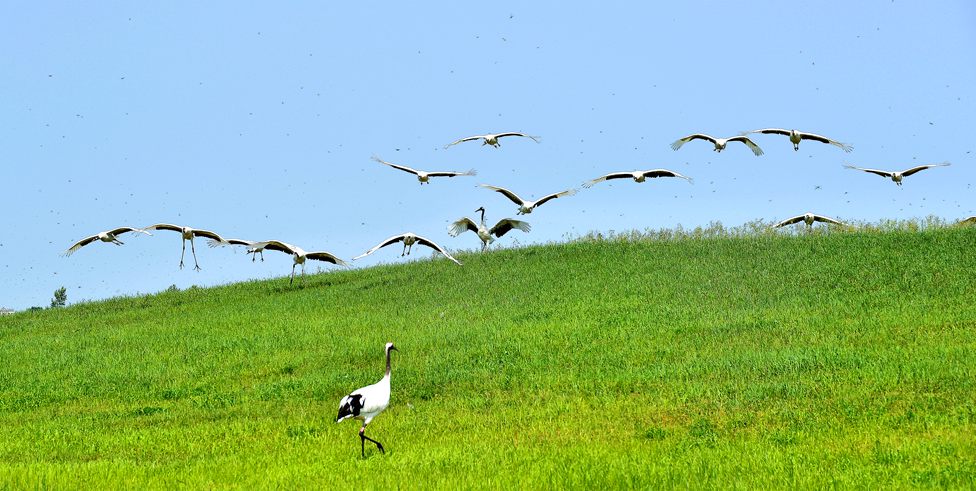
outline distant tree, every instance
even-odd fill
[[[37,306],[33,306],[27,309],[27,310],[32,312],[35,311],[39,311],[43,310],[43,307]]]
[[[53,308],[63,307],[66,305],[67,297],[66,288],[63,286],[54,291],[54,297],[51,301],[50,307]]]

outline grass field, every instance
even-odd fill
[[[933,228],[924,230],[643,240],[592,240],[460,256],[464,268],[439,259],[309,276],[303,286],[289,287],[287,278],[105,301],[0,318],[0,482],[17,487],[347,487],[745,487],[975,487],[976,468],[976,229]],[[368,447],[366,460],[359,457],[358,422],[333,423],[340,396],[382,377],[386,341],[395,341],[392,404],[366,432],[386,445],[385,456]]]

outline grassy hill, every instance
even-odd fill
[[[461,255],[464,268],[440,259],[310,276],[302,287],[289,287],[287,278],[113,300],[0,318],[0,482],[29,487],[241,486],[371,487],[458,486],[743,486],[969,487],[976,477],[976,230],[941,228],[929,230],[646,240],[602,240]],[[358,421],[334,422],[339,397],[382,376],[384,342],[395,341],[392,407],[371,424],[367,433],[387,446],[385,457],[367,446],[367,459],[359,458]]]

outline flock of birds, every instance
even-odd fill
[[[120,227],[81,239],[64,252],[67,256],[87,245],[98,241],[122,245],[117,236],[127,233],[151,235],[151,231],[171,231],[180,233],[182,238],[182,250],[179,268],[183,268],[187,241],[189,240],[196,270],[201,270],[195,254],[194,237],[204,237],[210,247],[229,246],[244,246],[253,261],[266,250],[276,251],[291,255],[293,260],[290,282],[294,282],[296,266],[301,265],[304,278],[306,260],[321,261],[341,266],[349,265],[346,261],[326,251],[307,252],[300,247],[276,240],[258,241],[227,239],[212,231],[163,223],[142,228]],[[391,352],[397,350],[392,342],[385,345],[386,361],[386,373],[379,382],[356,390],[341,399],[337,419],[337,423],[352,417],[363,422],[359,432],[362,456],[365,456],[365,441],[373,442],[381,453],[385,451],[381,443],[365,435],[366,426],[388,406],[390,398]],[[747,132],[728,138],[717,138],[698,132],[679,139],[670,145],[675,151],[694,139],[712,143],[716,152],[724,151],[729,142],[741,142],[757,156],[764,155],[762,150],[747,134],[771,134],[787,136],[797,152],[802,141],[809,140],[835,146],[849,153],[854,149],[849,145],[817,134],[776,128],[767,128]],[[512,218],[503,218],[489,228],[486,223],[484,206],[474,211],[481,213],[479,222],[465,216],[448,226],[449,236],[456,237],[466,231],[474,232],[481,241],[483,251],[495,240],[514,230],[528,233],[531,229],[530,223]],[[389,245],[403,243],[401,256],[409,255],[414,245],[426,246],[460,266],[461,263],[433,240],[409,232],[389,237],[352,260],[363,258]],[[678,178],[693,182],[692,178],[667,169],[651,169],[609,173],[582,183],[583,188],[589,188],[601,182],[617,179],[630,179],[640,184],[649,178]],[[574,195],[578,190],[571,189],[545,195],[535,200],[526,200],[511,190],[493,185],[481,184],[483,188],[499,193],[518,206],[517,215],[531,214],[535,209],[552,200]],[[373,160],[386,166],[415,175],[420,184],[429,184],[431,178],[473,176],[477,174],[475,170],[460,171],[425,171],[385,161],[374,155]],[[900,186],[904,178],[930,168],[948,166],[949,162],[916,166],[902,171],[879,170],[845,165],[845,168],[862,171],[888,178]],[[528,138],[538,143],[540,139],[517,131],[464,137],[449,144],[444,148],[470,141],[482,141],[482,146],[500,147],[499,139],[507,137]],[[814,213],[805,213],[777,222],[772,229],[803,222],[810,228],[816,222],[840,225],[846,225],[832,218]],[[959,223],[976,223],[976,216],[972,216]]]

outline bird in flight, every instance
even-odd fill
[[[790,141],[793,143],[795,152],[799,150],[799,143],[803,140],[812,140],[827,144],[833,145],[847,152],[852,152],[853,146],[816,134],[803,132],[796,130],[790,130],[775,128],[767,128],[750,131],[742,135],[754,133],[771,134],[776,134],[788,136]]]
[[[483,184],[482,183],[481,187],[501,193],[519,206],[519,215],[531,213],[534,209],[550,200],[575,194],[577,191],[573,189],[547,195],[535,201],[525,201],[513,192],[504,188]]]
[[[920,171],[935,167],[949,166],[951,164],[947,162],[942,162],[944,163],[921,165],[902,171],[888,171],[857,167],[852,165],[845,165],[844,167],[849,169],[858,170],[878,175],[884,177],[889,178],[898,185],[901,186],[904,177],[910,176]]]
[[[118,246],[125,244],[116,237],[122,234],[131,232],[136,233],[142,233],[148,235],[153,235],[142,229],[130,227],[120,227],[112,230],[102,232],[82,239],[77,242],[64,252],[62,256],[69,256],[82,247],[95,241],[99,241],[112,243]]]
[[[665,169],[652,169],[654,170],[623,172],[619,172],[611,173],[583,183],[584,187],[588,188],[600,182],[614,179],[631,178],[638,183],[645,182],[646,178],[674,177],[684,179],[693,184],[693,179],[676,172]]]
[[[756,156],[761,156],[763,153],[762,149],[746,136],[741,135],[728,138],[716,138],[706,134],[696,133],[679,139],[672,143],[671,147],[675,151],[679,149],[686,143],[692,140],[699,139],[711,142],[714,146],[714,151],[720,152],[726,148],[727,143],[738,141],[743,143],[751,149]]]
[[[518,137],[522,137],[531,139],[537,143],[539,143],[539,137],[533,136],[518,132],[503,132],[505,133],[479,135],[471,136],[459,139],[445,146],[445,149],[454,145],[464,142],[478,140],[483,140],[482,146],[486,145],[490,145],[497,148],[500,147],[499,138],[513,136]]]
[[[383,160],[373,155],[372,159],[382,164],[416,175],[419,182],[422,185],[429,182],[429,177],[445,177],[468,176],[472,176],[476,175],[476,171],[472,169],[465,172],[447,171],[421,171],[409,167],[391,163]]]

